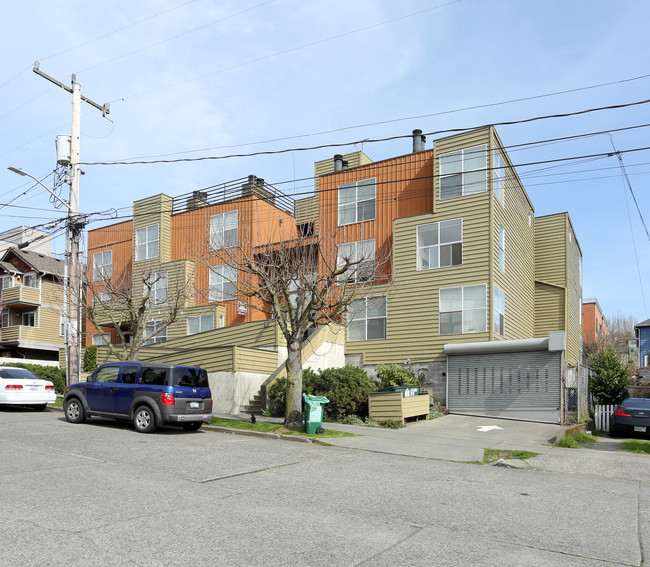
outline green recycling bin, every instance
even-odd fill
[[[324,406],[330,400],[324,396],[312,396],[303,393],[303,397],[305,404],[305,410],[304,414],[305,424],[305,432],[309,434],[322,433],[322,426]]]

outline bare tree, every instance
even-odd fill
[[[295,228],[290,238],[279,242],[267,243],[259,246],[243,245],[212,240],[208,246],[209,252],[204,258],[214,271],[215,261],[231,270],[220,270],[219,275],[227,284],[231,299],[236,295],[247,299],[250,306],[275,319],[287,344],[287,377],[285,426],[296,429],[302,426],[302,368],[301,353],[303,344],[311,330],[331,322],[344,322],[347,309],[364,288],[381,282],[385,287],[387,277],[383,272],[389,265],[388,258],[376,259],[374,245],[337,247],[334,240],[299,235]],[[251,239],[239,234],[239,242],[251,242]]]
[[[94,281],[86,280],[85,285],[85,311],[88,318],[103,338],[111,354],[121,360],[136,360],[141,347],[152,342],[158,342],[166,333],[167,328],[175,322],[182,309],[186,306],[186,282],[169,282],[167,271],[144,272],[140,281],[132,283],[130,279],[109,275],[103,276]],[[120,343],[113,343],[109,329],[112,329]]]

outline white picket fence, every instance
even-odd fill
[[[603,431],[609,431],[610,423],[610,416],[617,406],[615,405],[595,405],[595,411],[594,409],[595,417],[595,429]]]

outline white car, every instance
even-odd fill
[[[38,410],[45,410],[47,403],[55,402],[56,398],[55,388],[52,382],[39,378],[27,370],[22,368],[14,367],[4,367],[0,366],[0,404],[6,404],[27,406],[31,406]]]

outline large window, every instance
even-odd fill
[[[143,285],[145,294],[149,293],[149,304],[154,306],[157,305],[164,305],[167,301],[167,271],[163,271],[159,272],[155,272],[148,275]]]
[[[449,288],[439,289],[439,331],[441,335],[474,333],[485,332],[487,328],[486,295],[486,284]]]
[[[358,341],[386,339],[386,322],[387,318],[386,301],[386,296],[381,297],[373,297],[361,298],[353,301],[348,308],[348,318],[347,341]]]
[[[108,344],[104,335],[100,334],[93,334],[92,337],[92,344],[98,346],[103,346]]]
[[[462,265],[462,218],[417,226],[417,270],[424,270],[458,265]]]
[[[376,180],[374,178],[364,180],[347,184],[340,185],[338,189],[338,225],[340,226],[375,219],[376,215]]]
[[[7,275],[5,276],[0,277],[0,290],[10,288],[14,285],[13,284],[12,276]]]
[[[487,145],[481,145],[443,154],[439,156],[440,176],[440,196],[441,200],[484,192],[487,188],[487,178],[486,174],[487,162]]]
[[[144,342],[145,345],[149,345],[164,342],[167,340],[167,327],[161,330],[157,330],[162,326],[163,322],[161,321],[148,321],[145,326],[145,335],[150,337]],[[154,335],[150,336],[152,332]]]
[[[493,151],[493,186],[494,194],[502,204],[504,204],[505,190],[505,167],[499,150],[495,149]]]
[[[235,268],[227,265],[218,265],[210,268],[209,275],[209,301],[213,302],[218,301],[224,301],[236,299],[236,284],[237,272]]]
[[[136,261],[154,258],[158,257],[159,253],[159,224],[155,224],[135,230],[135,259]]]
[[[375,239],[357,241],[338,245],[338,249],[337,268],[342,268],[347,260],[351,263],[350,267],[339,277],[340,280],[352,283],[370,281],[374,279],[375,273]]]
[[[505,229],[501,224],[499,230],[499,267],[501,271],[505,271]]]
[[[204,315],[194,316],[188,317],[187,322],[187,334],[189,335],[207,331],[214,329],[214,315],[210,314],[211,315]]]
[[[36,311],[31,311],[33,312],[26,312],[22,314],[21,318],[21,322],[22,326],[35,327],[36,325]]]
[[[112,250],[101,252],[93,254],[93,281],[109,280],[112,275]]]
[[[495,285],[494,288],[494,295],[493,326],[494,333],[505,337],[505,295],[503,291]]]
[[[238,211],[234,210],[226,213],[215,215],[210,218],[210,246],[214,249],[221,249],[236,246],[238,242]]]

